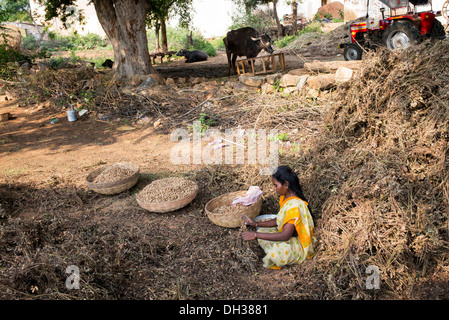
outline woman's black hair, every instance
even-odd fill
[[[282,184],[284,184],[287,180],[289,187],[289,189],[293,191],[299,198],[308,203],[308,202],[303,193],[300,185],[299,180],[295,172],[288,166],[279,166],[272,176],[273,178]],[[311,214],[312,214],[312,212],[309,204],[308,208]]]

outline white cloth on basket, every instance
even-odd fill
[[[242,196],[237,197],[233,200],[232,204],[241,204],[247,206],[251,205],[258,201],[263,192],[262,191],[258,186],[251,186],[246,193],[246,195],[242,197]]]

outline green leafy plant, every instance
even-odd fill
[[[295,35],[289,35],[274,42],[274,45],[279,48],[281,48],[285,47],[292,42],[297,39],[297,36]]]
[[[189,130],[193,133],[199,134],[203,134],[208,128],[215,125],[216,123],[215,119],[213,117],[209,117],[206,113],[201,113],[198,121],[195,121],[192,126],[189,126]]]

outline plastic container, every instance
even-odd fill
[[[71,109],[67,111],[67,113],[68,121],[72,122],[77,120],[76,112],[73,107],[72,105],[71,108]]]

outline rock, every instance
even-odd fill
[[[261,87],[261,93],[264,94],[270,94],[274,92],[274,90],[273,85],[272,85],[268,83],[264,83]]]
[[[361,60],[349,61],[321,61],[315,60],[311,62],[307,62],[304,64],[304,68],[309,71],[325,73],[333,73],[341,67],[344,67],[356,70],[360,69],[361,65]]]
[[[317,99],[319,96],[319,91],[315,89],[309,89],[306,95],[307,98],[313,99]]]
[[[161,119],[157,119],[153,124],[153,127],[156,128],[160,126],[162,122],[162,120]]]
[[[293,87],[287,87],[283,89],[283,93],[288,93],[286,94],[295,93],[299,91],[297,87],[295,86]]]
[[[276,74],[271,74],[266,76],[265,78],[267,83],[271,85],[274,85],[276,82],[277,81],[282,77],[282,74],[278,73],[274,73]]]
[[[157,78],[156,80],[155,77],[153,75],[149,75],[139,86],[137,89],[137,92],[139,92],[146,89],[154,87],[160,84]]]
[[[287,74],[282,76],[281,80],[279,85],[284,88],[288,88],[290,87],[295,88],[291,90],[293,91],[302,90],[309,76],[307,75],[300,75],[302,76]]]
[[[205,80],[205,78],[196,77],[194,78],[189,82],[193,85],[198,84]]]
[[[148,76],[146,75],[135,75],[130,78],[130,84],[133,86],[137,86],[141,84]]]
[[[322,74],[314,76],[309,76],[306,83],[309,88],[317,90],[325,90],[330,88],[335,85],[335,74]]]
[[[153,118],[151,117],[145,117],[147,116],[140,118],[137,122],[137,124],[143,126],[143,125],[147,125],[152,122]]]
[[[165,83],[165,80],[163,76],[158,73],[154,73],[156,74],[150,74],[149,76],[153,78],[157,83],[161,85]]]
[[[175,83],[174,79],[170,78],[168,78],[165,80],[165,84],[168,85],[174,85]]]
[[[258,90],[258,87],[252,87],[240,82],[234,84],[232,89],[238,91],[245,91],[254,90]]]
[[[310,75],[304,75],[300,76],[297,82],[296,86],[298,90],[302,90],[305,84],[306,83],[309,76]]]
[[[25,62],[21,64],[19,68],[20,69],[25,71],[29,71],[31,67],[31,64],[29,62]]]
[[[251,87],[261,87],[265,82],[265,78],[266,77],[241,75],[240,77],[239,75],[239,81],[244,84]]]
[[[338,83],[340,83],[348,81],[352,78],[353,74],[353,70],[345,67],[341,67],[339,68],[338,68],[335,74],[335,81]]]
[[[284,88],[288,87],[292,87],[296,86],[298,76],[287,74],[286,74],[281,77],[279,85]]]
[[[299,69],[294,69],[289,71],[288,74],[292,75],[299,76],[303,75],[308,74],[308,71],[303,68]]]

